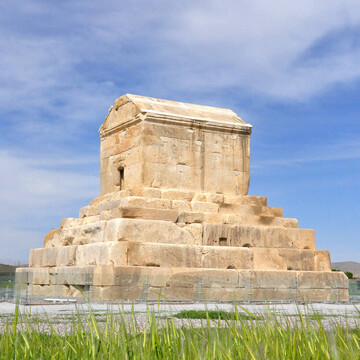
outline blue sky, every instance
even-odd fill
[[[230,108],[254,127],[251,142],[251,184],[249,194],[267,196],[269,205],[283,207],[285,217],[298,217],[301,228],[312,228],[316,230],[317,249],[329,249],[333,261],[360,260],[360,190],[360,1],[311,1],[170,1],[28,1],[0,1],[0,261],[27,261],[29,248],[42,247],[43,237],[49,229],[59,227],[62,218],[77,216],[78,210],[99,193],[99,141],[97,131],[114,100],[124,93],[128,93]]]

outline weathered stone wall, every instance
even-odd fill
[[[120,190],[120,177],[119,168],[124,167],[124,189],[129,189],[142,186],[142,182],[143,146],[143,124],[139,123],[128,128],[117,131],[101,139],[100,158],[101,169],[100,180],[100,195],[104,195],[110,193]]]
[[[150,187],[182,189],[205,192],[247,195],[249,179],[250,136],[242,134],[232,134],[228,132],[219,132],[207,130],[200,127],[191,128],[183,126],[175,126],[159,124],[144,123],[144,139],[143,186]]]

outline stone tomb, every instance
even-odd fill
[[[150,98],[128,94],[116,99],[99,131],[101,142],[101,188],[100,195],[79,211],[79,218],[65,218],[58,229],[52,230],[46,235],[43,248],[30,250],[29,268],[18,269],[18,276],[26,280],[28,294],[49,296],[80,296],[83,290],[96,299],[179,299],[256,300],[348,300],[348,280],[342,272],[331,272],[329,252],[315,249],[314,230],[299,229],[297,219],[282,218],[282,208],[268,206],[266,197],[248,196],[251,125],[247,124],[231,110]]]

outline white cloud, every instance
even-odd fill
[[[0,211],[1,215],[0,224],[0,258],[25,261],[30,248],[42,246],[44,235],[53,227],[59,227],[62,218],[76,215],[80,206],[86,205],[91,199],[99,194],[99,176],[88,174],[83,170],[83,166],[95,163],[92,157],[76,158],[21,158],[4,150],[0,150],[0,168],[2,172],[0,179]],[[72,170],[62,170],[68,167]]]
[[[357,30],[360,24],[360,3],[356,1],[321,1],[305,0],[301,2],[227,1],[185,1],[180,4],[163,1],[156,2],[134,1],[125,5],[117,1],[89,5],[85,2],[66,3],[56,10],[45,4],[34,8],[15,4],[9,14],[19,21],[26,20],[17,31],[11,31],[4,25],[0,34],[0,44],[5,50],[0,60],[1,73],[0,80],[5,85],[0,94],[0,106],[19,111],[20,106],[27,107],[29,111],[44,109],[63,119],[67,127],[79,122],[92,120],[99,114],[105,115],[107,107],[114,97],[130,90],[170,97],[179,94],[191,93],[195,102],[205,93],[227,89],[240,93],[252,93],[282,100],[303,100],[318,94],[337,84],[357,80],[360,75],[360,48],[350,43],[339,52],[334,48],[324,56],[310,53],[312,48],[323,41],[325,50],[328,37],[345,29],[344,38]],[[56,113],[56,103],[61,103],[61,113]],[[94,67],[86,71],[89,61]],[[95,70],[100,76],[93,76]]]
[[[44,159],[22,159],[1,149],[0,154],[0,168],[3,174],[0,178],[0,211],[1,215],[0,224],[0,247],[1,251],[0,258],[9,258],[22,260],[29,248],[42,246],[42,240],[47,231],[60,226],[60,219],[76,215],[80,206],[86,205],[91,199],[99,194],[99,183],[98,176],[81,173],[81,167],[88,159]],[[65,165],[78,165],[80,170],[60,170]],[[56,168],[51,167],[52,162],[57,164]]]
[[[19,262],[22,264],[28,263],[29,255],[29,250],[32,248],[39,248],[43,246],[43,241],[44,235],[41,231],[23,230],[8,229],[3,227],[0,231],[0,244],[1,248],[0,257],[0,263],[11,264],[15,262]]]
[[[338,139],[330,143],[314,144],[301,147],[297,149],[301,154],[295,152],[291,153],[291,149],[287,149],[287,156],[282,158],[262,159],[255,162],[251,166],[252,170],[262,169],[266,167],[275,168],[279,166],[292,166],[306,163],[310,163],[322,161],[328,161],[349,160],[360,159],[360,141],[356,138],[349,137],[347,138]]]

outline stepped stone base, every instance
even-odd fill
[[[268,207],[266,197],[247,195],[250,177],[249,165],[251,125],[247,124],[231,110],[142,97],[128,94],[116,100],[100,130],[101,147],[100,156],[100,195],[80,210],[78,218],[65,218],[58,229],[52,230],[45,236],[43,248],[30,250],[29,268],[16,270],[28,294],[42,296],[80,296],[84,290],[94,299],[156,299],[160,296],[168,299],[261,300],[348,300],[347,279],[343,273],[331,273],[329,252],[315,249],[315,234],[313,230],[300,229],[297,219],[283,217],[282,207]]]
[[[175,300],[183,299],[188,300],[225,300],[229,301],[254,300],[284,300],[343,301],[348,300],[348,282],[346,276],[340,272],[251,270],[180,268],[165,268],[134,266],[109,266],[94,266],[20,269],[17,275],[23,278],[23,283],[29,282],[28,292],[35,296],[76,297],[82,297],[85,291],[90,298],[109,300],[156,300],[160,299]]]
[[[80,217],[64,219],[60,228],[50,231],[44,239],[44,248],[30,250],[29,268],[18,269],[18,275],[27,288],[26,293],[37,296],[81,296],[85,288],[89,297],[105,300],[163,299],[246,300],[312,300],[339,301],[348,300],[348,280],[343,273],[331,272],[329,252],[315,249],[314,230],[299,229],[297,219],[283,219],[281,208],[268,207],[264,197],[244,196],[225,197],[220,194],[206,194],[172,190],[146,189],[122,191],[94,199],[88,206],[80,210]],[[139,196],[145,193],[153,197]]]

